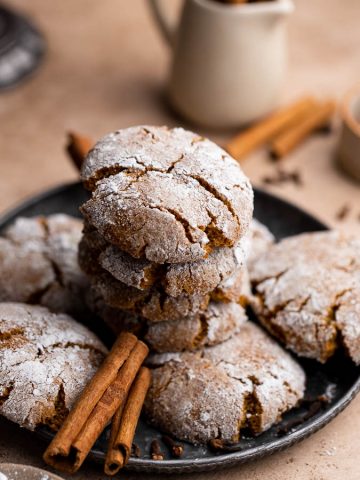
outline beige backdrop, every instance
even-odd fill
[[[142,123],[178,125],[186,123],[172,115],[164,103],[162,93],[170,54],[155,30],[149,17],[145,0],[75,0],[31,0],[8,0],[11,4],[31,14],[46,34],[49,45],[46,61],[37,75],[21,87],[0,95],[0,209],[4,210],[29,195],[58,183],[76,179],[76,172],[68,162],[63,151],[65,131],[74,129],[97,137],[116,128]],[[360,78],[360,25],[360,0],[298,0],[296,12],[290,22],[290,68],[283,101],[305,92],[339,97]],[[358,452],[360,445],[360,397],[348,409],[323,430],[304,442],[284,452],[255,463],[221,472],[186,476],[185,479],[250,480],[262,479],[273,480],[304,479],[308,480],[359,479]],[[343,175],[333,166],[339,129],[335,128],[331,136],[315,136],[284,161],[284,170],[299,170],[304,183],[301,187],[289,184],[269,188],[275,193],[293,201],[332,225],[360,233],[360,186]],[[0,462],[19,462],[42,466],[41,455],[44,447],[38,439],[3,420],[0,424]],[[257,152],[242,164],[254,184],[262,186],[262,177],[274,174],[275,167],[263,152]],[[100,468],[88,463],[74,478],[92,480],[103,477]],[[201,132],[222,143],[230,137],[230,133]],[[336,220],[336,214],[346,204],[350,211],[342,222]],[[176,10],[177,2],[173,0],[168,8]],[[122,474],[124,478],[139,478],[134,475]]]

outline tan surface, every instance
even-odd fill
[[[59,1],[32,0],[12,0],[12,4],[31,13],[46,33],[49,41],[48,57],[42,69],[33,79],[14,91],[3,94],[0,101],[0,179],[0,209],[4,210],[26,196],[57,183],[76,179],[76,173],[66,160],[63,151],[64,131],[73,128],[96,137],[113,129],[139,123],[176,125],[181,121],[171,115],[161,101],[161,93],[168,60],[168,52],[151,23],[144,1],[109,0],[102,2],[94,0]],[[345,90],[358,80],[360,72],[359,56],[360,32],[358,25],[360,6],[359,0],[347,0],[345,4],[336,0],[299,0],[290,28],[291,63],[284,99],[289,99],[304,91],[341,96]],[[349,408],[320,433],[287,451],[256,463],[221,472],[182,477],[188,479],[248,480],[271,479],[331,480],[335,478],[358,479],[360,475],[357,456],[360,445],[360,396]],[[338,173],[333,166],[334,148],[338,133],[336,129],[331,136],[314,138],[285,161],[285,169],[300,168],[305,185],[300,188],[290,184],[270,189],[301,205],[335,226],[335,213],[346,203],[351,206],[350,214],[339,226],[360,232],[360,186]],[[19,462],[42,466],[41,455],[44,446],[30,434],[0,420],[0,462]],[[275,168],[263,153],[257,153],[244,163],[244,168],[255,183]],[[93,480],[104,477],[100,469],[88,463],[75,478]],[[210,134],[214,140],[225,141],[229,135]],[[135,475],[122,474],[124,478],[135,478]]]

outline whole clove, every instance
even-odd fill
[[[162,440],[168,448],[172,456],[176,458],[180,458],[183,455],[184,449],[183,445],[174,441],[171,437],[167,435],[162,435]]]
[[[139,446],[137,444],[133,443],[131,449],[131,456],[138,458],[142,457],[141,456],[141,450]]]
[[[270,176],[266,176],[262,178],[262,183],[269,185],[280,185],[286,183],[292,183],[297,186],[302,186],[303,182],[299,171],[297,170],[291,171],[287,171],[281,168],[276,168],[274,175]]]
[[[160,461],[164,460],[164,455],[161,450],[160,444],[159,444],[158,440],[154,439],[151,443],[150,449],[150,453],[151,459],[156,461]]]

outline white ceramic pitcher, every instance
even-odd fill
[[[161,31],[173,50],[173,56],[168,87],[168,95],[171,103],[177,111],[193,122],[204,126],[220,128],[235,127],[252,121],[271,111],[279,102],[286,69],[286,17],[294,10],[292,0],[278,0],[238,5],[223,4],[214,0],[185,0],[178,27],[172,27],[163,9],[163,3],[159,0],[149,0],[153,12]]]

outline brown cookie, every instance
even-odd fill
[[[156,263],[172,263],[191,262],[205,258],[216,247],[230,247],[235,245],[248,229],[253,209],[253,192],[249,181],[242,171],[238,163],[223,150],[210,141],[180,128],[169,129],[165,127],[140,126],[121,130],[103,137],[88,154],[82,169],[82,179],[86,187],[92,191],[92,197],[80,208],[85,217],[99,232],[108,241],[136,258],[145,258]]]
[[[343,345],[356,364],[360,364],[360,240],[334,231],[326,231],[299,235],[285,239],[273,246],[255,262],[251,272],[251,276],[257,300],[254,308],[262,324],[288,347],[299,355],[316,359],[323,362],[333,355],[336,349]]]
[[[153,380],[145,404],[145,413],[149,421],[157,427],[177,438],[196,443],[204,444],[214,438],[234,441],[238,440],[242,429],[249,428],[254,434],[258,434],[269,428],[280,420],[283,413],[294,407],[303,396],[305,387],[305,375],[301,367],[281,347],[256,325],[247,321],[234,337],[216,346],[205,348],[197,352],[170,353],[151,356],[149,361],[153,368],[152,375]]]
[[[130,331],[141,337],[148,345],[152,351],[161,352],[174,352],[186,350],[195,350],[205,346],[215,345],[226,340],[237,333],[247,319],[245,311],[241,306],[235,303],[219,303],[211,302],[206,310],[199,314],[174,321],[167,321],[152,323],[143,318],[106,306],[100,297],[92,295],[89,299],[91,309],[98,314],[113,332],[117,335],[123,331]]]
[[[183,294],[207,294],[224,282],[245,264],[245,252],[241,240],[235,247],[227,248],[215,248],[206,259],[190,263],[166,264],[156,264],[145,259],[135,259],[117,247],[106,242],[97,231],[87,225],[79,247],[80,255],[79,259],[81,267],[90,275],[95,272],[97,264],[118,280],[128,286],[142,290],[146,290],[154,286],[161,286],[167,295],[177,297]]]
[[[160,288],[153,287],[146,291],[130,287],[118,281],[108,273],[104,271],[91,277],[92,291],[94,295],[102,297],[106,305],[116,309],[124,310],[146,318],[149,322],[159,322],[171,320],[178,320],[184,317],[195,314],[206,309],[210,299],[210,295],[188,295],[184,294],[176,298],[169,296]]]
[[[32,430],[43,424],[56,429],[61,425],[69,410],[85,386],[93,376],[106,354],[106,349],[94,334],[65,314],[53,314],[46,307],[28,305],[17,303],[0,303],[0,414],[24,427]]]
[[[88,286],[87,279],[78,266],[78,244],[81,237],[82,227],[82,222],[69,216],[61,214],[55,214],[48,217],[19,218],[4,232],[4,237],[0,239],[0,301],[11,301],[42,304],[53,311],[66,312],[80,314],[84,308],[83,296]]]

